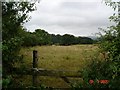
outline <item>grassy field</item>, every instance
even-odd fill
[[[32,67],[32,52],[33,50],[37,50],[38,52],[38,56],[39,68],[49,69],[54,70],[71,70],[78,71],[82,69],[86,64],[90,62],[92,57],[95,56],[97,56],[98,52],[98,48],[97,45],[80,45],[64,46],[56,46],[52,45],[54,46],[36,46],[34,47],[22,48],[20,53],[24,55],[24,62],[22,63],[23,67],[25,65],[27,67]],[[39,79],[41,83],[47,86],[56,87],[69,87],[62,79],[53,77],[41,77],[37,78]],[[23,80],[22,83],[25,81],[26,82],[28,83],[26,84],[31,84],[30,80],[33,81],[29,78],[31,78],[31,76],[27,76],[28,79]],[[70,79],[74,82],[79,81],[79,79]]]

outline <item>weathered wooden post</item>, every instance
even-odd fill
[[[37,68],[38,66],[38,58],[37,51],[35,50],[33,50],[33,68]]]
[[[33,77],[33,86],[36,86],[37,82],[37,77],[36,72],[38,71],[34,71],[38,68],[38,58],[37,51],[35,50],[33,50],[33,68],[34,70],[33,75],[32,79]]]

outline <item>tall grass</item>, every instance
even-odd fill
[[[32,65],[32,52],[33,50],[37,50],[38,52],[38,67],[40,68],[49,69],[56,70],[54,69],[61,70],[69,70],[80,71],[86,64],[90,62],[92,57],[95,55],[97,56],[98,52],[98,48],[97,45],[74,45],[70,46],[40,46],[30,47],[22,48],[20,52],[23,56],[24,58],[24,62],[21,64],[26,67],[30,67],[31,69]],[[40,77],[39,79],[43,84],[54,87],[56,86],[59,87],[61,86],[66,87],[64,86],[68,87],[65,82],[64,83],[61,79],[57,78],[44,77]],[[19,66],[18,63],[17,66]],[[77,80],[79,80],[78,78]],[[74,79],[73,80],[74,82]]]

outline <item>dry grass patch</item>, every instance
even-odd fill
[[[39,68],[49,69],[56,70],[56,69],[59,70],[71,70],[78,71],[82,69],[86,64],[90,62],[92,57],[96,54],[97,56],[98,52],[98,48],[97,45],[74,45],[70,46],[39,46],[24,48],[22,48],[20,53],[24,55],[24,62],[23,64],[27,66],[25,67],[32,67],[32,52],[33,50],[37,50],[38,52],[38,60],[39,60],[38,62]],[[59,84],[56,82],[59,81],[55,77],[54,79],[52,78],[53,79],[48,78],[44,78],[39,81],[42,81],[43,83],[46,82],[48,86],[49,85],[53,87],[57,85],[58,84],[58,86],[64,86],[65,84],[66,83],[60,84],[60,81]],[[52,81],[54,83],[49,83]]]

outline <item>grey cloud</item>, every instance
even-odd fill
[[[95,2],[64,2],[59,6],[64,8],[67,9],[77,9],[81,10],[92,9],[97,8],[97,5],[94,5],[99,3]]]
[[[70,33],[68,34],[79,35],[91,35],[89,34],[99,32],[98,29],[100,27],[104,27],[109,25],[110,24],[108,20],[108,16],[110,16],[113,12],[112,10],[99,2],[75,2],[75,0],[70,0],[68,3],[68,0],[53,0],[54,2],[55,3],[51,3],[50,0],[42,0],[44,1],[39,4],[37,4],[37,8],[38,8],[36,12],[30,14],[32,17],[31,21],[25,24],[25,27],[32,31],[33,31],[37,28],[41,28],[44,29],[50,33],[61,34]]]

